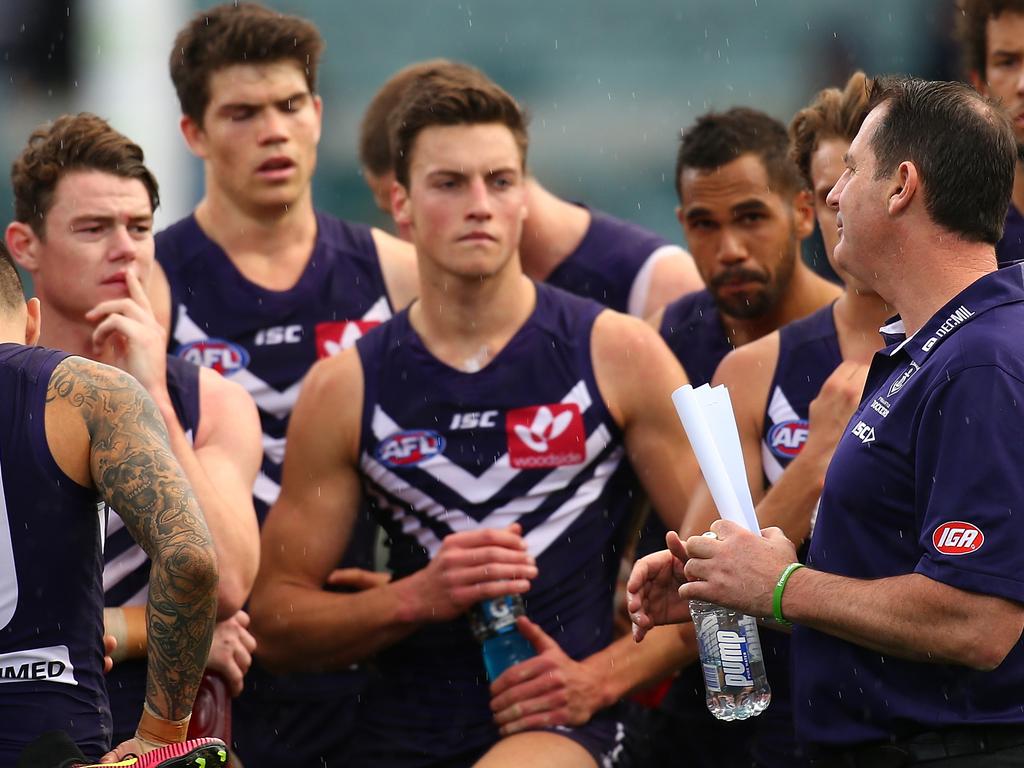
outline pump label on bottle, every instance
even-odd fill
[[[753,687],[753,677],[751,672],[748,645],[745,635],[737,632],[719,630],[717,634],[717,639],[726,686],[747,687]]]

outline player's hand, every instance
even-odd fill
[[[803,450],[810,454],[819,456],[827,465],[843,432],[859,403],[864,387],[868,370],[868,366],[851,361],[843,361],[830,375],[823,384],[818,394],[809,406],[809,423],[807,441]]]
[[[414,602],[413,617],[419,621],[447,621],[460,615],[477,603],[507,595],[522,594],[530,589],[530,580],[538,575],[535,562],[528,552],[518,523],[501,529],[480,529],[455,533],[445,537],[439,550],[426,567],[406,579],[409,597]]]
[[[160,748],[167,745],[152,743],[137,736],[133,738],[121,743],[101,758],[100,763],[109,763],[123,761],[130,755],[142,755]]]
[[[534,647],[537,655],[506,670],[491,685],[491,708],[501,734],[505,736],[525,730],[558,725],[571,726],[584,724],[604,705],[600,680],[587,666],[568,657],[556,642],[537,625],[525,616],[520,616],[516,623],[518,629]]]
[[[765,528],[760,536],[732,522],[717,519],[710,527],[717,537],[693,536],[684,542],[688,558],[684,567],[687,582],[678,588],[679,595],[686,600],[696,599],[735,609],[756,617],[769,617],[773,615],[772,597],[775,584],[785,567],[797,560],[795,547],[778,527]]]
[[[125,275],[128,297],[103,301],[85,314],[86,320],[95,325],[92,337],[93,352],[99,359],[121,368],[136,378],[151,395],[155,389],[166,388],[166,366],[167,342],[166,333],[155,317],[147,295],[138,277],[130,268]]]
[[[231,696],[236,697],[241,693],[244,683],[244,676],[252,664],[252,654],[256,647],[256,640],[248,630],[250,620],[247,613],[240,610],[233,616],[216,624],[206,668],[220,674],[228,684]]]
[[[649,630],[656,626],[691,621],[687,600],[681,599],[678,590],[686,580],[684,573],[685,553],[682,542],[674,531],[669,531],[665,538],[669,548],[644,557],[635,563],[626,586],[626,606],[633,624],[633,637],[636,642],[640,642]]]
[[[391,579],[391,574],[386,572],[380,572],[358,568],[339,568],[330,573],[325,582],[326,586],[333,587],[341,587],[353,591],[362,591],[387,584]]]

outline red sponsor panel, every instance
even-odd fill
[[[378,320],[347,320],[341,321],[318,323],[315,327],[316,346],[318,359],[322,359],[333,356],[350,347],[369,330],[380,324]]]
[[[985,540],[984,534],[978,527],[970,523],[962,521],[949,521],[938,526],[933,533],[932,542],[937,551],[946,555],[965,555],[976,551],[981,548]]]
[[[581,414],[578,405],[572,404],[550,404],[516,409],[506,413],[506,423],[510,462],[512,467],[529,469],[546,468],[583,463],[586,458],[585,432]]]

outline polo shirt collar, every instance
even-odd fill
[[[902,320],[898,315],[879,330],[887,345],[897,345],[888,351],[891,356],[903,348],[910,358],[920,365],[940,345],[971,320],[989,310],[1002,305],[1024,301],[1024,263],[987,273],[967,287],[945,305],[934,315],[909,339],[905,338],[906,331]]]

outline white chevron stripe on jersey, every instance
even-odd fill
[[[259,409],[279,419],[283,419],[291,412],[298,397],[303,379],[299,380],[282,392],[276,389],[246,369],[241,369],[230,374],[230,378],[243,386],[256,403]],[[175,340],[182,344],[205,340],[210,337],[188,316],[187,310],[183,305],[179,305],[178,317],[175,329]]]
[[[385,296],[381,296],[363,315],[360,319],[366,321],[376,321],[383,322],[392,318],[391,308],[387,298]]]
[[[264,433],[262,437],[262,441],[263,451],[266,458],[279,465],[283,463],[285,453],[286,439],[285,437],[278,438],[270,436]]]
[[[418,467],[432,476],[439,482],[447,486],[471,503],[477,504],[485,502],[522,471],[511,466],[509,457],[506,452],[478,477],[452,462],[442,454],[436,455],[420,463]],[[405,429],[384,412],[380,406],[376,404],[371,424],[375,438],[379,441]],[[593,403],[585,383],[582,379],[573,386],[561,402],[566,404],[575,403],[583,414]],[[598,450],[603,449],[611,436],[603,425],[587,441],[587,459],[595,455],[591,450],[591,439],[600,433],[603,437]],[[581,469],[580,464],[569,468],[570,474]]]
[[[147,561],[147,554],[138,545],[132,544],[127,550],[105,563],[102,576],[104,593],[108,592],[125,578],[131,575]],[[115,514],[111,512],[111,518]],[[123,604],[133,604],[127,602]]]
[[[790,403],[780,387],[776,386],[773,392],[767,410],[767,414],[774,425],[784,421],[799,420],[800,417]]]
[[[374,490],[373,484],[413,507],[422,515],[442,521],[452,532],[504,527],[516,521],[523,515],[533,511],[550,497],[550,493],[533,493],[513,499],[510,503],[496,509],[478,522],[461,510],[445,507],[420,489],[410,485],[364,452],[361,463],[362,470],[372,482],[368,491],[376,500],[381,509],[389,510],[393,519],[401,524],[403,533],[414,536],[433,558],[442,543],[432,530],[423,525],[419,518]],[[529,551],[535,558],[556,540],[603,491],[608,481],[623,459],[625,449],[618,447],[594,468],[592,476],[582,483],[573,496],[551,513],[547,519],[525,537]],[[603,425],[587,440],[588,456],[594,455],[591,450],[607,444],[607,432]],[[569,475],[583,472],[590,465],[577,465]],[[563,477],[563,482],[558,485],[558,490],[565,487],[569,478]],[[567,468],[563,467],[552,471],[553,474]]]
[[[280,493],[280,485],[267,476],[264,472],[260,471],[257,476],[253,488],[253,496],[269,506],[273,505]]]
[[[784,472],[784,469],[773,454],[762,438],[761,445],[762,468],[769,485],[774,485]]]
[[[366,453],[361,457],[361,468],[366,475],[383,490],[406,501],[430,517],[441,519],[454,531],[469,530],[478,525],[487,528],[503,527],[515,521],[522,515],[533,511],[541,505],[552,492],[560,491],[572,482],[575,476],[587,470],[593,458],[608,445],[610,434],[602,423],[586,441],[586,455],[589,460],[581,464],[564,466],[553,469],[524,495],[516,497],[507,504],[493,510],[478,524],[462,511],[445,507],[420,489],[412,486],[388,469],[378,460]],[[484,503],[502,490],[504,483],[490,488],[490,494],[475,502],[468,498],[462,487],[450,485],[435,477],[453,493],[472,503]],[[517,474],[522,470],[512,470]]]

